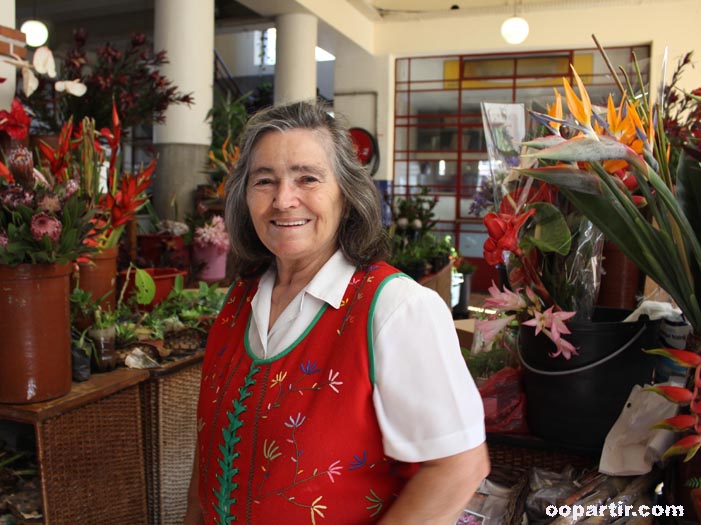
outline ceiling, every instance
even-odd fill
[[[36,17],[46,21],[51,35],[49,45],[55,48],[72,41],[72,30],[79,27],[87,28],[89,37],[99,35],[103,39],[127,38],[132,31],[151,33],[154,25],[153,0],[15,0],[17,25],[26,19]],[[677,0],[326,0],[334,2],[348,2],[370,20],[378,22],[486,14],[506,14],[518,11],[525,13],[542,10],[628,5],[638,6],[645,3],[673,2]],[[268,15],[303,9],[292,0],[215,0],[215,12],[217,27],[246,27],[272,20]]]

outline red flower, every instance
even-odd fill
[[[27,115],[22,105],[19,100],[16,98],[12,101],[10,113],[5,110],[0,111],[0,131],[4,131],[12,138],[18,140],[24,139],[28,133],[30,123],[30,119]]]
[[[487,229],[489,237],[484,244],[484,257],[488,264],[493,265],[503,261],[503,251],[506,250],[516,253],[521,253],[518,243],[518,231],[529,218],[536,213],[536,209],[531,209],[524,213],[519,215],[514,215],[503,213],[489,213],[484,217],[483,221]]]

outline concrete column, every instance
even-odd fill
[[[177,203],[177,218],[182,221],[185,216],[193,211],[193,197],[197,185],[206,182],[206,176],[202,173],[205,166],[211,135],[210,126],[205,117],[212,106],[213,92],[214,28],[214,0],[155,0],[154,46],[156,50],[166,50],[169,63],[163,66],[162,72],[182,93],[193,93],[194,103],[189,107],[185,105],[171,105],[167,111],[165,124],[154,124],[154,141],[159,157],[153,189],[154,207],[161,218],[175,218],[175,211],[171,205],[173,195]]]
[[[315,51],[317,40],[317,19],[313,15],[301,13],[279,15],[276,19],[276,55],[274,101],[276,105],[291,102],[316,98],[316,89],[317,85]]]
[[[0,84],[0,110],[9,110],[14,96],[16,84],[16,69],[15,67],[0,61],[0,78],[6,78],[4,83]],[[0,0],[0,26],[16,28],[15,13],[15,0]]]

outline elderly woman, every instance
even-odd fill
[[[226,214],[237,280],[208,338],[198,408],[198,438],[186,523],[311,524],[452,524],[489,470],[481,399],[462,359],[450,312],[440,297],[381,261],[388,255],[386,235],[381,226],[379,201],[374,185],[357,161],[347,130],[318,104],[297,103],[269,109],[252,117],[242,137],[240,158],[227,186]]]

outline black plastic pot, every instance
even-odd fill
[[[523,384],[526,397],[527,423],[531,434],[556,444],[578,449],[600,449],[635,384],[643,384],[652,381],[655,358],[641,350],[658,347],[659,321],[649,321],[646,317],[636,322],[628,323],[621,322],[629,314],[629,310],[609,308],[597,308],[591,323],[567,323],[572,335],[565,336],[578,350],[579,354],[566,361],[562,356],[555,358],[547,356],[556,350],[551,340],[541,333],[536,337],[534,327],[521,326],[519,330],[519,349],[523,370]]]

